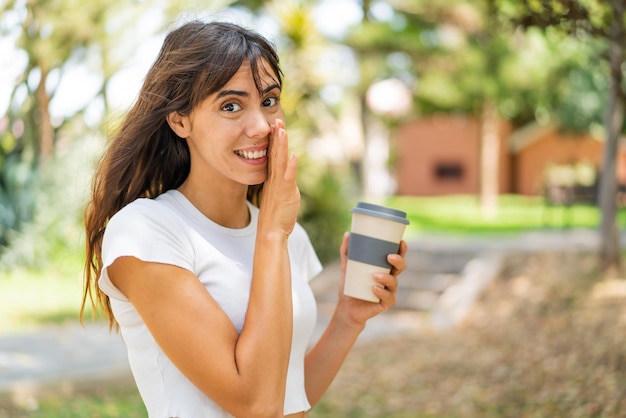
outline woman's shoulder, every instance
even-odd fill
[[[168,260],[175,256],[179,259],[187,259],[192,250],[190,241],[183,223],[173,210],[163,199],[139,198],[125,206],[111,217],[105,229],[103,241],[103,254],[112,260],[119,255],[132,255],[143,260],[152,260],[154,254],[167,254]]]
[[[107,230],[113,230],[138,233],[145,229],[167,230],[180,228],[179,222],[174,209],[168,201],[157,197],[158,198],[139,198],[129,203],[112,216],[107,225]]]
[[[107,229],[120,225],[122,228],[129,227],[145,222],[152,218],[156,220],[159,218],[158,213],[160,211],[159,204],[155,205],[152,199],[140,198],[126,205],[113,215],[107,223]]]

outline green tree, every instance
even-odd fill
[[[401,53],[410,58],[411,67],[402,71],[410,72],[415,82],[414,92],[417,112],[421,114],[440,112],[463,112],[481,119],[481,155],[480,198],[485,216],[491,217],[497,209],[499,141],[498,132],[502,118],[524,123],[534,117],[534,110],[541,94],[535,87],[543,84],[554,67],[554,59],[550,61],[528,59],[529,49],[543,45],[541,36],[514,33],[510,24],[499,17],[494,0],[453,0],[444,2],[427,0],[419,2],[390,1],[395,17],[385,22],[365,22],[350,34],[348,44],[359,51],[364,58],[373,57],[370,62],[378,62],[378,74],[389,72],[384,66],[390,56]]]
[[[538,27],[548,31],[562,32],[569,36],[588,40],[600,45],[602,53],[601,57],[606,65],[606,75],[609,81],[606,99],[604,127],[606,136],[602,170],[599,187],[599,205],[601,213],[599,260],[601,269],[607,271],[614,268],[621,269],[620,243],[616,218],[617,214],[616,199],[617,190],[616,159],[619,136],[624,132],[624,101],[626,97],[623,84],[623,69],[625,62],[626,32],[625,28],[626,6],[623,0],[551,0],[539,2],[522,0],[518,2],[502,1],[501,8],[517,23],[523,28]]]
[[[320,93],[327,80],[318,64],[329,46],[329,42],[320,34],[313,19],[315,2],[308,0],[277,0],[270,2],[243,1],[234,4],[248,7],[257,16],[269,16],[278,26],[278,36],[275,40],[281,60],[281,66],[285,76],[284,87],[281,97],[290,137],[290,145],[299,155],[299,185],[302,195],[302,201],[299,221],[307,231],[321,261],[327,263],[337,258],[342,236],[349,223],[349,201],[346,194],[345,182],[338,180],[343,173],[342,169],[319,161],[305,151],[309,140],[326,132],[336,130],[337,121],[331,109],[321,100]]]
[[[90,103],[54,119],[51,115],[51,105],[57,96],[59,88],[76,66],[85,66],[98,79],[99,85],[91,102],[99,101],[103,107],[102,117],[106,117],[108,104],[107,91],[109,82],[123,64],[140,46],[141,41],[159,31],[183,10],[200,10],[196,7],[222,7],[228,4],[228,0],[213,0],[210,5],[172,0],[164,4],[156,0],[129,2],[121,0],[39,0],[25,1],[7,0],[0,2],[0,34],[15,37],[17,52],[26,57],[25,64],[15,81],[6,114],[0,118],[0,208],[0,247],[5,246],[9,237],[20,225],[33,219],[36,205],[35,193],[41,168],[46,166],[53,159],[60,135],[73,123],[80,123],[85,110]],[[142,24],[156,19],[161,25],[148,25],[147,33],[137,36]],[[87,137],[86,133],[73,137]]]

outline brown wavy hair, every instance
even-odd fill
[[[179,187],[188,176],[190,168],[190,156],[187,144],[172,131],[165,118],[172,111],[187,116],[207,97],[222,88],[245,62],[249,63],[257,89],[261,91],[260,71],[272,77],[282,87],[282,75],[276,50],[263,36],[231,23],[193,21],[183,25],[167,35],[157,58],[147,74],[136,101],[111,139],[96,169],[91,190],[91,198],[86,207],[84,218],[86,234],[86,259],[84,269],[84,286],[80,317],[82,323],[88,300],[95,313],[100,307],[108,317],[110,328],[118,328],[112,313],[108,296],[99,289],[97,281],[102,269],[102,242],[105,229],[110,218],[127,204],[138,198],[154,198],[166,191]],[[248,199],[258,206],[263,184],[248,187]]]

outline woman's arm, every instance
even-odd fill
[[[300,197],[295,181],[297,162],[295,157],[287,157],[287,138],[283,123],[278,122],[270,148],[270,163],[260,212],[253,266],[253,277],[247,313],[242,331],[239,336],[230,320],[192,272],[170,265],[145,262],[133,257],[119,257],[107,270],[113,283],[134,305],[157,342],[171,361],[204,393],[232,415],[250,417],[283,417],[286,378],[292,337],[292,305],[291,278],[287,240],[296,220]]]
[[[311,351],[307,355],[305,361],[305,380],[307,396],[311,405],[316,405],[333,380],[368,319],[385,311],[395,304],[398,281],[397,276],[407,267],[404,258],[407,251],[407,246],[405,242],[401,241],[399,254],[388,255],[388,260],[393,267],[390,274],[384,274],[374,277],[380,286],[375,287],[374,292],[382,300],[378,303],[374,303],[360,300],[343,295],[343,290],[347,260],[347,252],[349,236],[345,234],[341,247],[341,279],[339,289],[339,299],[334,313],[327,328]]]

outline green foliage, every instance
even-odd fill
[[[345,42],[361,54],[364,89],[378,75],[390,73],[384,57],[400,52],[407,54],[412,62],[411,75],[415,82],[414,94],[417,113],[428,114],[439,112],[464,112],[476,115],[483,110],[482,102],[487,99],[495,101],[501,116],[520,126],[538,119],[550,118],[559,122],[565,130],[580,132],[589,131],[591,125],[602,123],[606,90],[606,70],[603,60],[607,44],[584,35],[586,15],[595,31],[605,29],[609,21],[608,8],[597,1],[578,2],[571,0],[557,0],[546,2],[518,2],[505,0],[492,2],[476,1],[394,3],[393,18],[387,21],[366,20],[352,29]],[[529,28],[524,12],[536,19],[560,19],[570,31],[578,30],[575,37]],[[578,17],[574,11],[581,7],[585,14]],[[376,69],[370,68],[373,56]],[[519,30],[520,24],[528,30]],[[548,16],[542,13],[549,9]]]
[[[89,140],[85,140],[68,149],[66,153],[58,156],[40,168],[40,179],[35,188],[24,189],[23,193],[32,193],[32,199],[27,206],[33,210],[32,217],[17,230],[12,230],[9,238],[9,245],[0,252],[0,271],[20,267],[38,269],[65,263],[73,264],[78,270],[82,260],[83,249],[82,212],[91,175],[91,164],[101,146],[99,140],[93,138]]]
[[[0,116],[0,250],[1,256],[0,269],[23,263],[29,266],[38,265],[76,240],[75,215],[74,207],[56,211],[64,202],[75,202],[72,198],[67,199],[61,186],[68,183],[49,184],[58,180],[58,161],[54,161],[56,149],[61,141],[72,142],[63,137],[76,121],[81,121],[89,102],[67,114],[52,115],[51,106],[64,79],[78,67],[88,68],[97,86],[89,86],[96,92],[93,100],[104,104],[103,118],[108,111],[106,94],[108,82],[130,56],[135,53],[140,41],[151,36],[150,30],[159,30],[165,24],[154,17],[160,14],[166,19],[178,15],[182,9],[189,11],[225,6],[230,0],[201,1],[202,5],[195,2],[171,0],[164,5],[157,1],[127,2],[123,0],[102,0],[86,2],[79,0],[37,0],[25,2],[9,0],[0,3],[0,34],[15,38],[16,55],[25,58],[19,74],[14,81],[6,114]],[[74,138],[84,138],[86,129],[83,125],[83,132],[74,132]],[[150,26],[141,21],[144,15],[150,15]],[[143,36],[137,36],[137,25],[143,28]],[[37,243],[36,238],[46,237],[45,241]],[[3,249],[10,242],[13,249]],[[51,191],[57,186],[56,195]]]
[[[359,52],[370,53],[386,53],[400,51],[411,51],[418,53],[430,45],[425,46],[425,42],[426,37],[420,35],[419,30],[433,30],[433,24],[413,19],[413,25],[395,25],[391,22],[380,22],[366,21],[359,25],[352,30],[347,41],[348,44]]]
[[[281,95],[281,99],[289,131],[290,149],[299,155],[298,177],[302,199],[299,221],[306,230],[319,257],[323,263],[335,260],[339,255],[339,248],[343,234],[349,223],[349,204],[346,200],[346,182],[340,180],[340,174],[332,167],[315,161],[306,155],[306,142],[313,136],[332,129],[337,122],[333,114],[320,99],[319,92],[326,82],[319,72],[317,64],[327,43],[318,31],[312,18],[312,10],[313,2],[307,1],[291,0],[270,2],[264,6],[280,26],[280,36],[277,43],[283,71],[285,75],[285,87]]]
[[[34,190],[37,179],[36,172],[30,165],[18,159],[17,155],[14,154],[0,160],[0,255],[2,252],[2,248],[8,245],[11,236],[15,234],[25,221],[32,219],[34,208],[35,194]]]
[[[553,67],[551,75],[543,94],[539,96],[547,109],[560,124],[564,131],[587,132],[594,126],[599,126],[604,122],[610,78],[616,75],[610,72],[608,62],[610,41],[622,46],[625,41],[623,31],[616,31],[614,25],[624,18],[623,9],[621,17],[617,6],[618,2],[608,2],[597,0],[552,0],[539,2],[527,0],[516,1],[502,0],[498,2],[502,20],[506,20],[530,33],[539,28],[543,33],[551,53],[551,58],[540,62]],[[620,39],[613,39],[621,35]],[[621,89],[623,95],[624,85]]]
[[[305,187],[301,189],[302,199],[302,206],[299,221],[308,234],[320,260],[325,264],[336,260],[339,256],[339,250],[344,232],[349,231],[351,218],[350,209],[352,205],[351,199],[347,198],[346,182],[341,180],[330,171],[325,171],[311,187]]]

